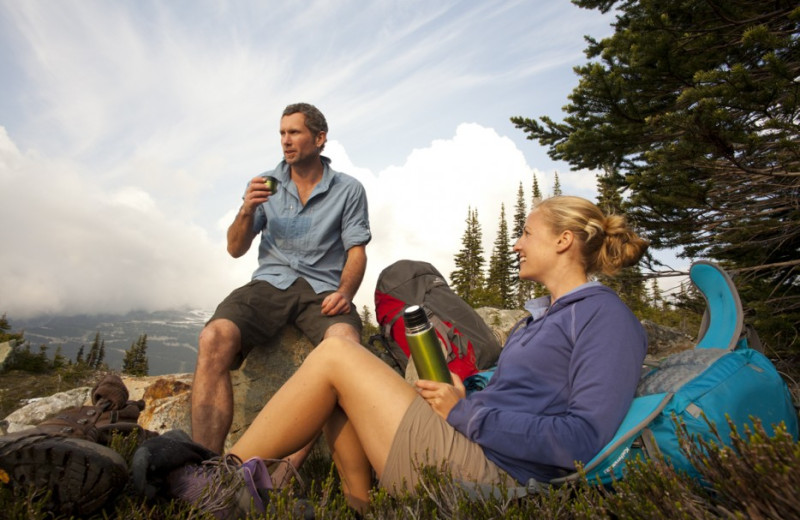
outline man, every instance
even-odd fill
[[[247,187],[242,205],[227,233],[227,251],[235,258],[245,255],[260,232],[259,264],[250,283],[233,291],[218,307],[199,336],[198,357],[192,392],[192,440],[217,453],[222,453],[233,415],[233,394],[229,370],[237,368],[252,349],[263,345],[287,323],[293,323],[316,344],[328,337],[343,336],[360,344],[361,320],[352,302],[367,266],[365,248],[371,237],[365,191],[358,180],[329,168],[330,160],[321,154],[327,139],[327,123],[322,113],[312,105],[302,103],[286,106],[279,124],[284,158],[275,169],[252,179]],[[265,181],[266,176],[275,178],[277,182],[273,192]],[[304,452],[294,462],[302,462]]]

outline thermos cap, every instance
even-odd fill
[[[404,314],[405,327],[414,328],[426,324],[428,321],[427,315],[422,307],[418,305],[413,305],[405,309]]]

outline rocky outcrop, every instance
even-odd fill
[[[234,395],[234,412],[233,423],[226,444],[228,446],[237,440],[244,432],[268,400],[297,369],[315,346],[294,326],[287,326],[273,342],[251,352],[239,369],[232,372],[232,379]]]
[[[659,325],[649,320],[643,320],[642,324],[648,336],[648,352],[645,362],[647,364],[655,364],[660,360],[672,354],[693,348],[695,344],[694,339],[684,333],[675,329]]]
[[[283,383],[300,365],[314,347],[295,327],[287,326],[273,342],[251,352],[241,368],[231,372],[234,396],[234,419],[225,447],[230,447],[248,427],[266,402]],[[132,400],[145,400],[145,408],[139,419],[139,424],[149,430],[162,433],[171,429],[180,429],[191,432],[190,405],[192,374],[172,374],[160,376],[138,377],[122,377]],[[67,408],[90,403],[90,387],[83,387],[37,400],[15,411],[6,418],[8,433],[31,427]],[[642,323],[647,331],[650,343],[648,363],[662,358],[672,353],[694,347],[692,339],[677,331],[646,321]],[[491,308],[482,308],[477,311],[503,342],[516,322],[525,315],[525,311],[500,310]]]
[[[298,367],[314,346],[295,327],[287,326],[274,341],[261,348],[254,349],[240,368],[231,372],[234,397],[234,414],[233,423],[226,444],[227,449],[241,436],[269,398]],[[180,429],[191,433],[190,406],[193,374],[172,374],[160,376],[137,377],[121,376],[129,392],[129,400],[145,400],[145,407],[139,418],[139,424],[146,429],[160,433],[173,429]],[[10,433],[32,427],[67,408],[91,404],[90,387],[82,387],[32,402],[15,411],[5,419],[6,432]]]
[[[8,415],[5,419],[3,425],[7,433],[12,433],[23,430],[39,423],[63,410],[71,407],[80,406],[90,398],[91,387],[80,387],[68,391],[56,393],[49,397],[31,400],[28,404]]]

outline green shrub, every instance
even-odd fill
[[[371,494],[370,510],[361,517],[369,519],[575,519],[615,519],[670,518],[701,519],[734,518],[777,519],[800,518],[800,444],[780,426],[771,437],[757,420],[752,427],[740,433],[733,429],[730,446],[700,441],[693,443],[684,431],[680,437],[691,460],[707,484],[703,487],[695,480],[677,472],[662,460],[635,461],[628,464],[626,478],[608,487],[592,485],[584,478],[571,484],[518,498],[511,498],[502,488],[493,496],[478,496],[455,481],[443,467],[425,467],[415,493],[394,497],[377,488]],[[291,518],[298,498],[302,495],[314,506],[316,517],[335,520],[359,518],[346,504],[336,472],[329,460],[317,451],[302,468],[301,475],[307,485],[287,487],[271,495],[271,510],[265,515],[250,514],[250,518]],[[114,518],[136,520],[197,519],[214,517],[196,510],[189,505],[160,498],[148,502],[137,497],[127,488],[107,509],[94,515],[91,520]],[[8,520],[63,520],[43,510],[44,497],[41,492],[13,491],[0,477],[0,510]],[[111,444],[129,463],[136,446],[135,436],[115,436]]]

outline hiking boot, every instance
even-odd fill
[[[269,493],[273,486],[265,462],[257,457],[243,462],[235,455],[227,454],[220,457],[215,457],[200,464],[186,465],[171,472],[167,478],[167,488],[171,496],[192,504],[201,511],[208,512],[221,519],[236,519],[246,517],[254,507],[260,513],[264,513],[269,499]]]
[[[151,499],[167,487],[166,482],[168,476],[172,471],[188,465],[194,466],[219,455],[193,441],[187,433],[179,429],[174,429],[144,441],[134,453],[131,464],[131,477],[134,491],[139,495]]]
[[[35,489],[51,492],[44,508],[64,514],[88,515],[102,507],[108,500],[123,489],[128,479],[127,465],[121,455],[109,448],[90,441],[33,431],[26,431],[0,437],[0,469],[7,473],[11,486],[17,489]]]

